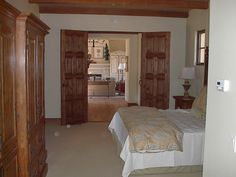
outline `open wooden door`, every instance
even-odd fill
[[[86,32],[71,30],[61,30],[61,115],[62,125],[69,124],[73,124],[82,123],[87,121],[88,110],[87,91],[87,61],[88,45],[87,47],[88,41],[88,33]]]
[[[144,106],[154,107],[162,109],[167,109],[169,106],[169,62],[170,40],[170,32],[152,32],[150,33],[143,33],[142,38],[142,47],[141,70],[141,105]]]

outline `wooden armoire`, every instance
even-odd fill
[[[18,119],[17,123],[19,162],[21,166],[19,173],[20,177],[41,177],[46,176],[47,168],[46,159],[47,153],[45,147],[45,128],[44,105],[44,38],[50,28],[38,19],[38,18],[31,14],[22,14],[17,17],[16,26],[16,77],[17,75],[16,84],[16,110]]]
[[[45,148],[45,128],[44,105],[44,38],[50,28],[32,14],[21,14],[13,7],[7,3],[1,1],[0,4],[1,11],[0,22],[0,62],[1,67],[0,74],[0,102],[1,154],[1,176],[6,177],[45,177],[47,172],[47,166],[46,162],[47,152]]]

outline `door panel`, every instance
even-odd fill
[[[143,33],[142,40],[142,48],[141,71],[141,105],[143,106],[158,107],[156,108],[167,109],[169,106],[169,61],[170,39],[170,32],[156,32],[154,33]]]
[[[14,153],[10,155],[8,159],[6,159],[4,160],[8,162],[4,164],[3,167],[3,177],[18,177],[18,169],[17,160],[17,156],[13,154],[17,153],[15,151]]]
[[[36,84],[38,85],[36,86],[37,92],[37,99],[36,101],[37,105],[36,110],[36,114],[38,118],[38,119],[42,124],[42,121],[44,121],[44,86],[44,37],[42,36],[38,36],[38,40],[37,53],[38,55],[36,63],[37,67],[36,66],[37,79]]]
[[[15,36],[16,28],[15,19],[18,13],[13,8],[8,6],[7,3],[1,1],[0,4],[0,157],[0,176],[7,177],[18,177],[17,147],[16,118],[17,116],[15,110],[15,95],[15,64],[16,60],[15,53]]]
[[[27,32],[27,61],[28,65],[27,66],[27,73],[28,81],[27,79],[28,96],[29,94],[28,100],[29,104],[28,105],[29,109],[28,126],[28,138],[29,158],[30,176],[36,176],[36,174],[40,173],[39,169],[38,168],[39,164],[38,155],[41,150],[40,148],[42,147],[39,143],[39,138],[41,133],[41,125],[40,121],[41,117],[41,110],[43,105],[40,105],[41,99],[42,88],[39,81],[42,76],[38,76],[42,73],[41,69],[43,69],[39,62],[43,60],[38,57],[42,57],[39,50],[40,46],[39,40],[39,36],[38,32],[33,26],[29,25],[26,34]]]
[[[29,128],[32,129],[28,131],[32,132],[31,131],[36,133],[35,131],[37,127],[38,123],[37,117],[36,114],[36,56],[36,38],[37,34],[28,30],[27,33],[28,38],[27,43],[27,47],[28,51],[27,60],[28,67],[27,74],[28,79],[27,86],[29,95],[28,99],[29,103]],[[35,137],[35,134],[31,134],[31,136]]]
[[[69,30],[62,30],[61,33],[61,102],[62,120],[62,124],[71,124],[82,123],[87,121],[87,109],[88,105],[87,100],[87,61],[88,45],[87,47],[88,39],[88,33],[79,31]]]

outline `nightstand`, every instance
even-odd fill
[[[177,108],[184,109],[191,109],[193,101],[194,101],[195,97],[189,96],[188,98],[184,98],[184,96],[173,96],[173,97],[175,100],[175,109],[179,109]]]

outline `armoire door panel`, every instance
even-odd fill
[[[30,163],[34,163],[32,162],[36,159],[39,152],[39,148],[40,148],[38,143],[38,139],[37,141],[39,135],[35,133],[34,132],[34,136],[32,137],[30,137],[29,142],[29,155]]]
[[[45,151],[45,130],[44,123],[45,125],[44,106],[44,38],[48,31],[48,26],[43,23],[35,16],[31,14],[21,14],[17,19],[16,23],[17,27],[17,32],[16,39],[17,43],[16,48],[17,55],[16,70],[18,78],[16,83],[17,97],[17,102],[16,107],[18,118],[19,116],[17,129],[19,141],[18,140],[19,150],[19,162],[21,170],[19,172],[21,177],[45,177],[46,171],[41,169],[39,164],[40,154],[41,151]],[[47,170],[47,163],[40,161],[41,165]],[[44,174],[44,176],[40,175]]]
[[[16,78],[15,75],[15,64],[16,60],[15,49],[16,23],[16,18],[19,13],[16,9],[6,2],[4,1],[0,1],[0,136],[1,140],[0,147],[0,169],[2,169],[3,177],[18,177],[17,146],[17,125],[16,120],[17,122],[15,107],[16,100],[15,83]]]
[[[35,83],[36,75],[36,60],[35,62],[36,54],[37,42],[34,33],[29,30],[27,30],[27,69],[27,73],[28,83],[27,84],[28,96],[29,94],[28,99],[29,105],[28,103],[29,109],[29,126],[31,129],[35,129],[36,126],[37,128],[37,122],[36,111],[37,107],[36,100],[36,81]]]
[[[14,71],[14,65],[15,59],[13,55],[12,57],[12,53],[14,52],[14,38],[13,34],[9,34],[5,35],[2,35],[2,45],[1,43],[2,51],[2,62],[1,60],[2,67],[1,74],[2,76],[1,81],[3,86],[2,87],[2,94],[1,98],[2,106],[2,112],[3,129],[7,130],[2,135],[2,139],[3,143],[7,146],[8,143],[11,144],[13,143],[10,141],[16,141],[16,124],[15,105],[15,96],[14,85],[15,83],[14,78],[15,80]]]
[[[7,164],[3,166],[3,177],[18,177],[18,167],[17,156],[15,154],[17,153],[15,152],[14,154],[7,159],[3,160],[6,162],[2,162],[5,164]]]
[[[43,61],[44,55],[44,39],[42,36],[38,36],[38,49],[37,53],[38,57],[35,59],[37,59],[36,64],[37,65],[36,70],[36,75],[39,77],[36,77],[36,95],[37,100],[36,101],[37,105],[36,110],[36,115],[37,119],[41,119],[44,120],[44,66],[44,59]]]
[[[39,155],[39,159],[38,157],[39,161],[39,171],[43,172],[45,167],[44,163],[45,163],[47,155],[46,151],[45,150],[41,150],[40,154]]]

